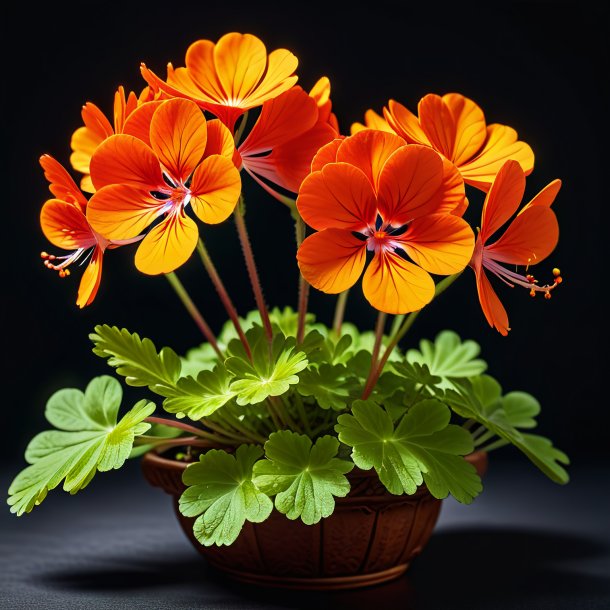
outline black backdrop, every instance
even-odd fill
[[[122,249],[107,257],[102,287],[94,304],[81,312],[74,305],[79,272],[64,280],[45,270],[37,254],[48,246],[38,227],[38,211],[49,192],[36,160],[45,151],[68,163],[70,133],[80,125],[79,107],[89,99],[108,111],[117,84],[140,89],[139,61],[161,72],[169,59],[180,66],[189,43],[198,38],[216,39],[226,31],[247,31],[262,37],[268,48],[289,47],[299,58],[300,82],[308,89],[322,73],[331,77],[334,105],[344,133],[370,107],[380,109],[390,96],[413,108],[425,93],[459,91],[479,102],[489,121],[511,124],[536,151],[536,170],[528,180],[527,195],[531,196],[556,176],[565,182],[555,206],[561,226],[560,245],[539,274],[544,277],[554,265],[561,267],[565,282],[552,300],[530,299],[525,291],[499,287],[514,330],[505,339],[487,326],[479,307],[471,271],[423,315],[411,335],[412,342],[448,327],[481,343],[484,356],[506,389],[529,390],[544,403],[540,429],[575,457],[588,457],[605,452],[606,429],[600,420],[606,415],[602,338],[606,328],[601,288],[608,281],[601,210],[607,204],[606,143],[600,132],[607,126],[608,80],[607,13],[578,4],[536,3],[503,4],[502,8],[414,8],[404,3],[373,2],[367,12],[307,2],[272,6],[215,2],[197,5],[133,3],[74,10],[55,8],[34,9],[23,3],[8,10],[3,28],[3,149],[8,158],[3,165],[3,241],[3,355],[5,359],[1,451],[13,461],[18,458],[31,434],[44,428],[43,407],[50,392],[67,385],[83,387],[91,376],[109,371],[91,352],[87,335],[96,323],[107,322],[137,331],[180,352],[199,341],[198,332],[163,278],[147,278],[134,272],[132,250]],[[292,223],[282,206],[249,185],[247,218],[269,304],[296,304],[296,284]],[[253,307],[233,226],[203,229],[230,291],[243,312]],[[205,274],[194,257],[179,273],[212,325],[217,329],[224,315]],[[356,288],[347,318],[371,327],[375,318]],[[331,314],[332,298],[317,293],[311,301],[327,321]]]

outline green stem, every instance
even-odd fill
[[[234,326],[239,338],[243,345],[249,359],[252,360],[251,350],[244,332],[241,325],[235,306],[234,306],[210,256],[201,238],[200,238],[197,245],[197,249],[203,264],[207,271],[224,306],[226,311]]]
[[[384,330],[387,317],[386,313],[380,311],[378,314],[375,330],[375,340],[371,356],[371,365],[363,393],[362,399],[366,401],[372,390],[372,385],[377,369],[377,364],[381,347]]]
[[[401,326],[404,320],[405,316],[405,314],[399,314],[401,315],[396,315],[393,320],[390,332],[390,336],[392,337],[397,333]]]
[[[196,324],[208,342],[212,347],[221,360],[224,356],[218,345],[215,335],[192,300],[177,276],[174,272],[166,273],[165,276]]]
[[[211,430],[219,435],[238,442],[250,443],[252,439],[244,436],[244,435],[227,430],[226,428],[212,421],[208,418],[202,418],[202,423]]]
[[[509,444],[509,442],[505,440],[500,438],[494,442],[484,447],[478,447],[477,450],[482,451],[489,452],[494,450],[505,446]]]
[[[264,299],[262,288],[255,261],[242,210],[242,206],[243,196],[240,196],[240,200],[234,211],[234,217],[245,260],[248,273],[256,302],[269,343],[273,342],[273,333],[271,323],[266,305]]]
[[[243,115],[238,129],[235,134],[234,139],[236,149],[239,144],[245,128],[247,123],[248,115],[248,110]]]
[[[154,416],[146,417],[144,421],[153,424],[158,424],[178,428],[188,432],[195,436],[215,442],[220,442],[224,444],[234,444],[230,439],[222,438],[190,425],[183,422],[158,417]]]
[[[310,286],[301,273],[299,273],[298,298],[298,311],[297,334],[297,343],[302,343],[304,336]],[[306,227],[304,221],[298,214],[295,219],[295,230],[297,250],[301,245],[305,238],[306,234]]]
[[[365,394],[363,394],[363,399],[367,398],[377,382],[389,357],[400,341],[406,334],[415,322],[421,311],[419,310],[411,313],[407,316],[399,330],[391,339],[381,359],[371,382],[370,386],[365,388]],[[462,272],[446,277],[436,285],[434,299],[441,295],[445,290],[455,282]]]
[[[336,302],[334,315],[333,320],[333,331],[338,339],[341,335],[341,331],[346,307],[347,300],[349,293],[349,288],[339,294]]]
[[[495,433],[492,431],[487,431],[487,432],[483,434],[474,441],[474,442],[475,447],[478,447],[482,444],[486,442],[495,436]]]
[[[236,430],[253,441],[263,444],[267,439],[254,430],[242,423],[240,419],[231,413],[221,410],[216,412],[216,415],[226,423],[226,425],[233,427]]]
[[[309,419],[306,412],[304,404],[301,397],[295,389],[294,395],[296,407],[299,414],[300,419],[307,434],[311,438],[312,434],[312,430],[310,424]]]

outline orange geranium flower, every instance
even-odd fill
[[[312,162],[312,172],[302,183],[296,205],[304,220],[318,232],[304,239],[296,257],[304,278],[316,288],[328,293],[339,293],[353,286],[364,271],[367,251],[373,252],[373,257],[363,277],[363,293],[373,307],[388,313],[399,314],[419,310],[433,298],[435,285],[430,273],[445,275],[462,271],[472,256],[474,237],[469,225],[452,211],[463,209],[464,183],[455,167],[428,147],[406,144],[402,138],[384,131],[366,130],[342,140],[336,140],[323,147]]]
[[[488,245],[489,240],[510,218],[516,211],[522,199],[525,188],[525,175],[519,163],[509,160],[502,166],[487,195],[483,208],[481,226],[470,265],[475,272],[479,299],[487,321],[503,335],[507,335],[510,330],[506,311],[490,283],[485,270],[495,275],[512,287],[518,285],[527,288],[532,296],[541,291],[550,299],[550,293],[562,280],[558,269],[554,269],[555,281],[550,285],[540,286],[532,275],[522,275],[504,268],[500,263],[529,267],[545,259],[556,246],[559,233],[557,220],[551,206],[561,186],[561,180],[554,180],[523,207],[499,239]]]
[[[163,102],[156,108],[150,123],[150,146],[136,137],[127,135],[112,135],[98,147],[91,160],[91,177],[96,190],[87,207],[87,218],[95,230],[110,239],[128,239],[137,236],[159,217],[164,219],[148,232],[139,246],[135,258],[136,267],[146,274],[169,273],[184,263],[195,249],[198,237],[197,224],[184,212],[188,205],[203,222],[212,224],[222,222],[233,212],[241,190],[240,176],[231,159],[235,150],[231,133],[217,120],[207,122],[198,106],[189,100],[172,99]]]
[[[200,40],[192,44],[186,52],[185,67],[175,68],[169,63],[166,82],[142,64],[142,75],[151,86],[173,96],[189,99],[197,103],[200,107],[213,113],[232,131],[238,117],[248,110],[276,97],[293,86],[298,81],[294,73],[298,64],[297,58],[288,50],[279,49],[268,54],[264,44],[257,36],[232,32],[223,36],[215,43],[209,40]]]
[[[497,124],[487,125],[483,111],[476,103],[460,94],[450,93],[445,95],[428,94],[419,101],[417,117],[397,101],[390,100],[384,111],[384,119],[370,109],[365,116],[365,125],[358,123],[352,124],[352,134],[366,128],[390,130],[401,136],[408,142],[431,147],[455,164],[461,173],[466,183],[482,190],[487,191],[504,162],[509,159],[519,161],[526,175],[530,174],[534,166],[534,154],[529,145],[519,140],[515,130],[505,125]]]
[[[112,124],[100,109],[95,104],[88,102],[84,105],[81,114],[84,124],[73,133],[71,140],[72,153],[70,160],[72,167],[77,171],[83,174],[80,185],[83,190],[90,193],[95,191],[90,176],[90,163],[92,155],[100,144],[110,136],[122,133],[136,136],[148,142],[148,131],[152,114],[160,102],[155,100],[156,96],[149,87],[145,88],[138,98],[133,91],[126,96],[124,86],[119,86],[114,97],[114,116]]]
[[[129,243],[133,240],[115,242],[108,240],[92,229],[85,216],[87,200],[63,166],[49,155],[45,155],[39,160],[49,184],[49,188],[55,197],[46,201],[41,210],[40,221],[43,232],[49,241],[58,248],[70,251],[68,255],[56,256],[42,251],[41,256],[46,267],[59,272],[60,277],[70,276],[69,266],[80,260],[84,262],[89,256],[89,262],[82,276],[78,292],[77,304],[81,309],[94,301],[101,280],[103,255],[106,249]]]
[[[338,136],[336,116],[331,113],[330,84],[327,78],[323,76],[316,84],[308,96],[298,85],[263,104],[260,116],[245,140],[238,147],[242,167],[251,175],[253,179],[278,200],[285,201],[284,197],[264,180],[296,193],[304,178],[309,174],[313,157],[320,148]]]

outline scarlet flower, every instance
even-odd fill
[[[515,130],[505,125],[497,124],[487,125],[483,111],[476,103],[460,94],[451,93],[444,95],[429,94],[420,99],[417,117],[397,101],[390,100],[382,118],[371,110],[365,115],[365,126],[356,122],[352,127],[352,134],[366,128],[390,130],[404,138],[407,142],[429,146],[454,163],[461,173],[465,182],[484,191],[488,191],[494,178],[506,160],[511,159],[520,163],[526,175],[530,175],[534,165],[534,154],[529,145],[519,140]]]
[[[320,148],[338,136],[336,116],[331,112],[330,85],[328,78],[324,77],[316,83],[309,95],[300,87],[296,86],[275,98],[264,103],[258,119],[245,140],[239,145],[238,150],[242,166],[250,176],[268,192],[280,201],[285,199],[279,192],[265,182],[266,180],[296,194],[304,178],[309,174],[313,157]]]
[[[185,66],[174,69],[170,62],[167,68],[167,78],[165,82],[143,64],[141,69],[143,77],[155,89],[159,89],[171,96],[189,99],[216,116],[232,131],[238,117],[248,110],[256,107],[290,89],[298,81],[294,73],[298,64],[297,58],[288,50],[279,49],[267,54],[265,44],[258,38],[250,34],[242,34],[233,32],[223,36],[215,43],[209,40],[200,40],[190,45],[186,53]]]
[[[40,217],[41,227],[45,236],[52,244],[61,249],[71,251],[67,256],[56,256],[42,251],[41,256],[46,267],[59,272],[60,277],[70,276],[70,265],[80,260],[84,263],[89,257],[89,262],[82,276],[78,292],[77,305],[82,308],[92,303],[96,295],[101,281],[103,256],[106,249],[131,242],[115,242],[108,240],[92,229],[85,216],[87,200],[63,166],[47,154],[39,159],[49,183],[49,188],[55,197],[46,201],[42,208]]]
[[[533,297],[538,292],[543,292],[546,298],[550,298],[550,293],[562,280],[558,269],[554,270],[555,279],[552,285],[539,286],[533,275],[522,275],[504,268],[500,263],[529,267],[544,260],[553,250],[557,244],[559,232],[557,220],[551,206],[561,186],[561,180],[554,180],[535,196],[517,215],[499,239],[493,243],[487,244],[491,237],[505,224],[518,208],[525,190],[525,175],[519,163],[511,160],[505,162],[495,179],[486,197],[482,213],[481,227],[470,264],[475,273],[480,303],[488,323],[503,335],[507,335],[510,329],[506,311],[488,279],[485,270],[495,275],[511,287],[518,285],[527,288]]]
[[[90,163],[92,155],[100,144],[110,136],[122,133],[136,136],[148,143],[148,131],[152,115],[160,102],[154,100],[160,96],[154,94],[149,87],[145,88],[138,98],[132,90],[127,97],[123,86],[119,86],[114,96],[114,116],[112,124],[100,109],[94,104],[88,101],[83,107],[81,113],[84,124],[73,133],[71,140],[72,153],[70,159],[72,167],[83,175],[80,183],[82,190],[91,193],[96,192],[90,177]]]
[[[453,211],[464,208],[464,183],[455,167],[428,147],[407,144],[399,136],[376,130],[365,130],[343,140],[336,140],[324,146],[312,161],[312,172],[302,183],[296,205],[304,220],[317,231],[304,240],[296,256],[304,278],[316,288],[328,293],[339,293],[354,285],[364,270],[367,251],[375,253],[363,277],[363,293],[373,307],[388,313],[401,314],[421,309],[434,297],[435,285],[430,273],[446,275],[461,271],[472,257],[474,236],[468,224]]]
[[[97,191],[90,200],[87,210],[87,217],[93,228],[110,239],[128,239],[137,236],[159,217],[164,219],[149,231],[138,248],[135,258],[136,268],[147,274],[169,273],[184,263],[195,249],[198,237],[197,224],[184,212],[188,205],[204,223],[214,224],[224,221],[235,208],[241,189],[240,176],[232,161],[234,146],[230,132],[217,120],[207,122],[197,105],[188,100],[173,99],[162,102],[156,109],[150,123],[150,146],[132,135],[112,135],[98,147],[91,160],[91,178]]]

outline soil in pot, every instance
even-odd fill
[[[374,470],[364,471],[356,468],[348,476],[352,487],[347,498],[337,498],[334,514],[312,526],[304,525],[300,520],[292,521],[274,510],[267,521],[256,524],[247,522],[237,540],[231,546],[205,547],[196,540],[192,531],[194,519],[185,517],[178,512],[178,499],[185,488],[181,478],[187,464],[149,452],[143,457],[142,468],[148,481],[172,496],[177,516],[184,531],[195,547],[211,564],[239,581],[266,586],[318,590],[336,590],[373,585],[397,578],[405,572],[413,558],[421,552],[431,535],[440,511],[441,501],[431,496],[424,485],[412,496],[396,496],[388,493],[378,479]],[[467,458],[482,476],[487,467],[487,454],[477,451]]]

